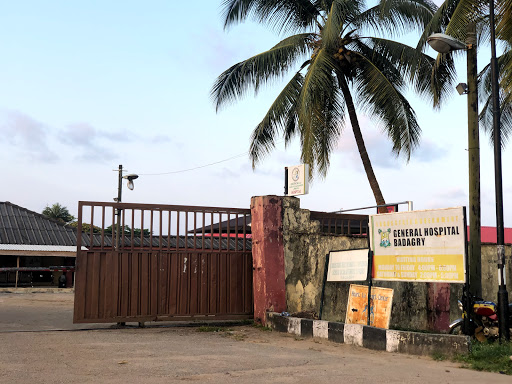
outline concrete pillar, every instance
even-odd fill
[[[281,312],[286,310],[285,266],[284,261],[283,228],[282,224],[283,218],[283,198],[278,196],[257,196],[251,198],[251,227],[252,239],[253,273],[254,311],[255,321],[265,323],[265,311]]]
[[[427,283],[428,291],[427,305],[428,325],[429,330],[436,331],[446,331],[449,329],[450,317],[450,284],[446,283]]]

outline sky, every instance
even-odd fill
[[[283,142],[253,171],[247,154],[251,132],[261,119],[279,91],[280,82],[223,109],[217,113],[209,94],[216,77],[230,66],[274,45],[283,37],[251,22],[223,30],[220,0],[199,0],[193,3],[166,0],[121,1],[18,0],[4,3],[0,15],[0,151],[1,176],[0,201],[8,201],[37,212],[57,202],[67,207],[72,215],[77,215],[78,201],[111,201],[117,194],[117,170],[119,163],[130,173],[139,174],[134,190],[123,189],[123,202],[249,208],[251,196],[284,194],[284,167],[301,164],[298,140],[285,148]],[[423,132],[420,146],[408,162],[391,154],[391,145],[376,123],[361,113],[360,120],[368,151],[385,199],[389,203],[413,200],[414,209],[433,209],[468,205],[467,98],[454,93],[440,111],[433,111],[428,101],[411,96],[410,100]],[[348,123],[332,156],[330,170],[324,179],[314,178],[308,195],[300,197],[302,208],[320,211],[333,211],[371,206],[375,203]],[[495,226],[495,202],[493,150],[488,134],[481,133],[481,169],[482,225]],[[512,178],[508,177],[512,163],[512,150],[510,146],[502,152],[505,227],[512,227]],[[490,48],[484,45],[479,52],[479,69],[488,63]],[[465,82],[465,56],[458,55],[459,82]]]

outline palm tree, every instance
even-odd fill
[[[45,209],[42,212],[43,215],[55,220],[59,221],[63,223],[68,223],[74,220],[76,218],[75,217],[71,215],[66,207],[62,206],[58,203],[54,203],[51,207],[47,205]]]
[[[489,22],[489,0],[446,0],[438,9],[427,26],[417,47],[422,49],[426,48],[426,39],[431,33],[442,32],[464,42],[466,38],[466,27],[468,23],[473,22],[477,24],[478,40],[479,44],[488,42],[490,37]],[[503,53],[498,59],[500,78],[501,141],[504,146],[512,133],[512,0],[496,1],[496,36],[502,43]],[[479,81],[478,90],[479,100],[483,106],[479,114],[479,118],[482,129],[490,134],[491,144],[494,133],[493,117],[491,65],[487,64],[478,75]],[[439,54],[434,68],[433,77],[436,69],[444,66],[444,71],[450,74],[442,83],[445,91],[453,89],[455,78],[455,69],[451,54]],[[441,104],[441,100],[435,100],[436,107]],[[446,94],[451,92],[442,92]]]
[[[435,61],[410,46],[382,37],[383,33],[392,34],[411,31],[416,28],[423,29],[436,10],[436,6],[429,0],[380,0],[376,6],[366,7],[362,0],[224,0],[224,23],[226,28],[250,17],[279,31],[297,33],[284,39],[272,48],[234,65],[222,73],[215,82],[211,92],[217,111],[223,106],[240,98],[252,87],[256,94],[261,86],[296,69],[291,78],[252,133],[250,151],[253,167],[274,148],[277,137],[282,134],[287,144],[296,136],[300,137],[302,162],[310,164],[311,177],[315,170],[322,176],[326,175],[330,162],[330,155],[338,141],[348,117],[356,140],[358,150],[377,204],[385,203],[365,146],[357,113],[363,111],[375,119],[393,143],[393,152],[409,160],[413,150],[418,144],[421,131],[414,111],[404,95],[410,80],[420,94],[431,95],[431,69]]]
[[[497,2],[495,10],[497,23],[496,28],[496,38],[500,40],[504,49],[503,54],[498,57],[500,96],[500,109],[501,119],[500,129],[502,146],[505,146],[512,133],[512,0],[503,0]],[[492,91],[492,85],[491,66],[487,65],[480,73],[481,83],[480,90],[484,103],[484,107],[480,115],[480,120],[485,130],[490,133],[491,144],[494,136],[493,114]]]

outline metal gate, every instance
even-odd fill
[[[250,223],[250,209],[116,203],[79,202],[74,317],[74,323],[105,322],[132,322],[204,319],[245,319],[253,317],[252,266]]]

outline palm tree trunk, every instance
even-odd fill
[[[360,127],[354,104],[347,82],[343,76],[338,76],[339,85],[342,91],[348,110],[348,112],[357,146],[363,165],[365,171],[377,205],[384,205],[385,201],[372,167],[370,159],[368,155]]]

